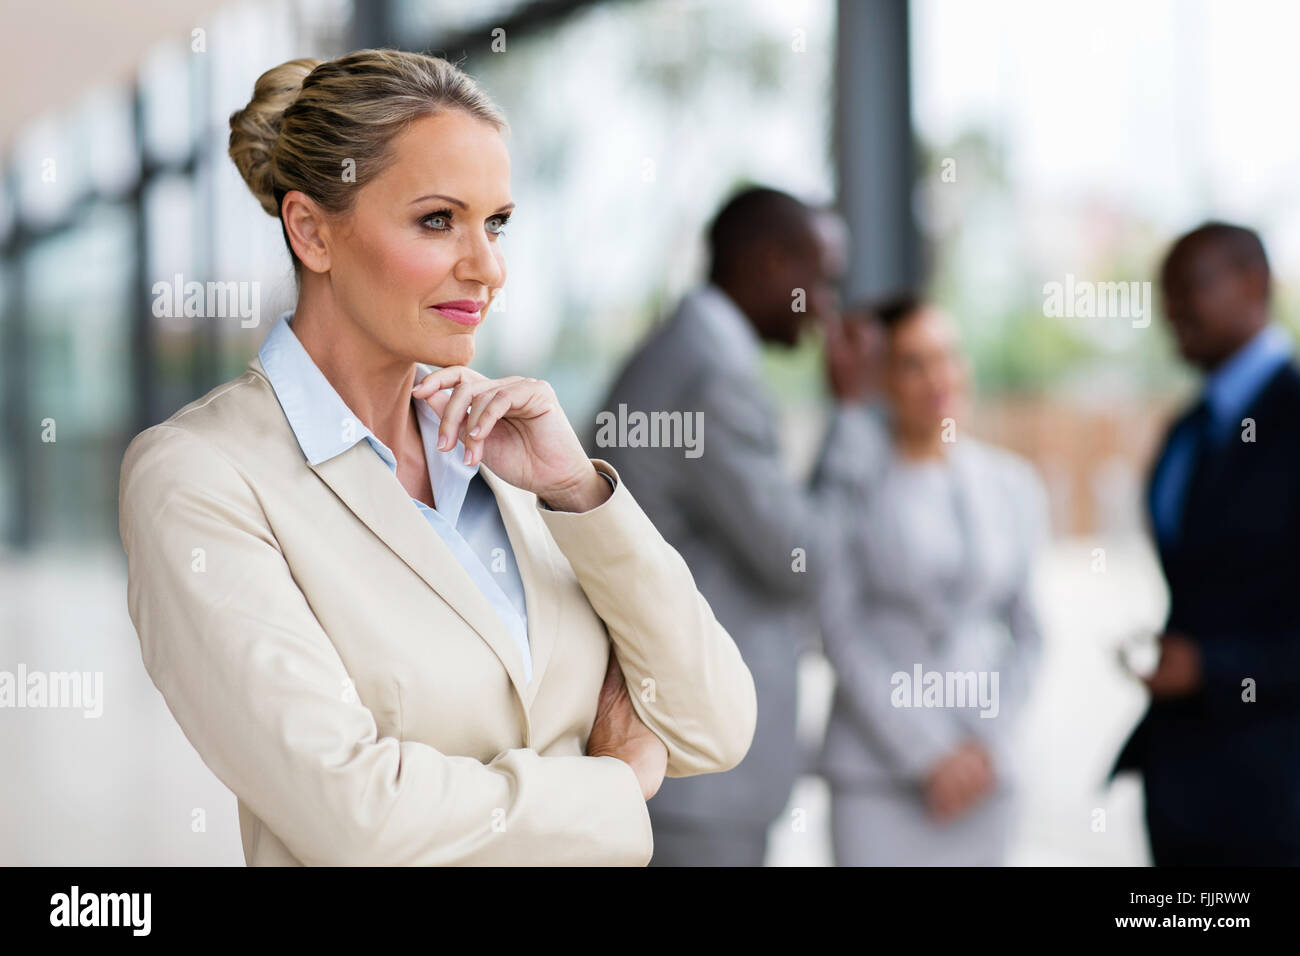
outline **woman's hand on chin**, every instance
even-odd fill
[[[458,439],[465,445],[468,464],[484,463],[497,475],[514,486],[533,492],[552,509],[563,511],[587,511],[603,502],[612,493],[608,482],[597,472],[559,404],[551,386],[543,380],[514,376],[492,380],[464,366],[448,366],[431,372],[412,392],[414,398],[424,400],[440,419],[438,449],[452,449]]]

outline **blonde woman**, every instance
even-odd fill
[[[667,545],[606,462],[588,459],[547,382],[522,375],[492,380],[469,369],[476,333],[506,277],[501,233],[512,212],[504,118],[472,80],[443,59],[388,50],[363,50],[332,61],[294,60],[262,74],[247,107],[231,115],[230,155],[263,209],[280,220],[298,280],[297,308],[279,318],[247,370],[133,439],[122,464],[119,525],[129,564],[129,606],[147,669],[192,745],[236,798],[248,865],[647,864],[654,847],[646,804],[664,779],[729,770],[747,754],[757,715],[752,677],[675,551]]]
[[[904,294],[872,307],[882,341],[882,421],[860,433],[860,473],[843,487],[843,553],[832,563],[830,582],[820,597],[823,643],[838,678],[820,761],[830,785],[832,842],[838,866],[1002,865],[1013,830],[1018,793],[1017,732],[1041,654],[1041,635],[1032,592],[1032,573],[1048,534],[1046,493],[1030,463],[1010,452],[971,437],[968,431],[968,368],[954,324],[946,313],[919,298]]]

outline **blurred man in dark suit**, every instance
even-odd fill
[[[1144,776],[1147,824],[1156,865],[1300,865],[1300,373],[1291,359],[1290,337],[1270,320],[1270,270],[1262,243],[1253,230],[1211,222],[1178,239],[1160,271],[1166,312],[1182,356],[1205,374],[1201,397],[1171,428],[1150,478],[1148,506],[1171,601],[1156,672],[1145,678],[1151,704],[1111,771],[1138,768]]]

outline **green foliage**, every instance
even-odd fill
[[[986,392],[1021,392],[1045,390],[1054,382],[1059,381],[1074,365],[1097,354],[1098,348],[1078,338],[1063,322],[1043,317],[1041,307],[1021,307],[998,318],[996,335],[966,335],[967,351],[974,367],[977,388]]]

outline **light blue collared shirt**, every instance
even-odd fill
[[[1211,443],[1219,448],[1241,425],[1241,419],[1267,383],[1292,354],[1292,344],[1288,335],[1274,323],[1269,323],[1207,377],[1202,395],[1210,416],[1209,430]],[[1169,544],[1177,537],[1183,503],[1195,463],[1196,437],[1184,428],[1171,437],[1166,455],[1160,463],[1152,494],[1152,516],[1159,539]]]
[[[436,448],[440,420],[424,400],[415,403],[436,510],[413,498],[412,502],[485,595],[513,638],[521,653],[526,681],[531,682],[532,670],[523,584],[495,497],[477,468],[464,465],[465,448],[461,442],[445,453]],[[292,310],[282,313],[257,353],[297,440],[309,462],[315,466],[340,454],[365,439],[397,478],[395,456],[350,410],[291,330]],[[416,362],[415,385],[434,369]]]

